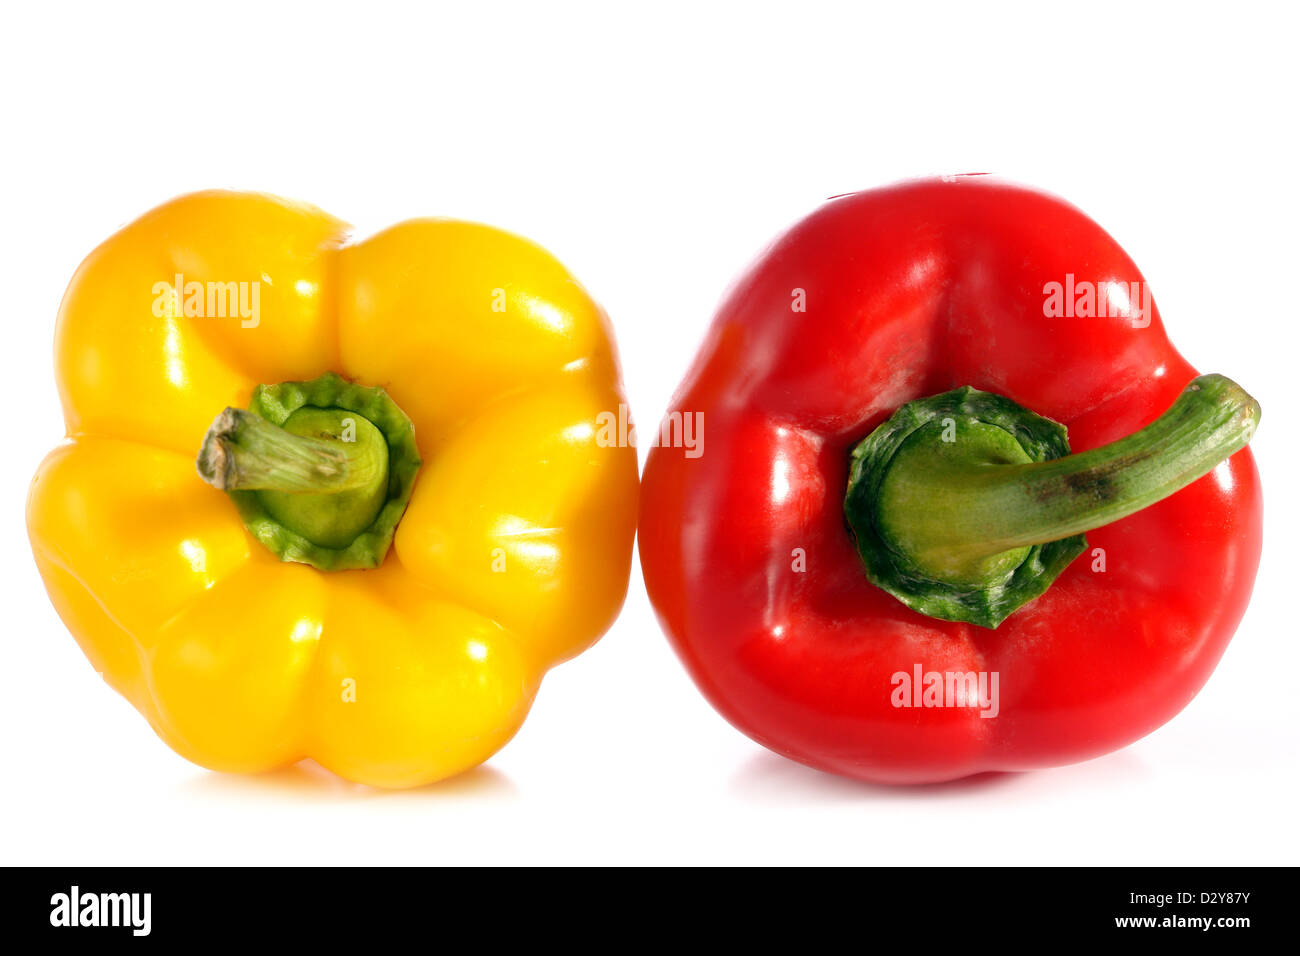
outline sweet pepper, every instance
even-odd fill
[[[263,195],[208,191],[177,199],[131,223],[89,255],[70,283],[56,325],[56,374],[70,440],[47,457],[30,487],[27,521],[35,558],[53,603],[95,668],[143,714],[164,741],[193,762],[222,771],[261,771],[310,757],[347,779],[388,787],[421,785],[475,766],[500,748],[520,727],[547,668],[584,650],[608,628],[626,595],[638,485],[634,448],[601,440],[600,418],[623,405],[620,377],[606,317],[566,270],[539,246],[490,227],[447,220],[414,220],[351,244],[347,225],[315,208]]]
[[[1199,376],[1170,344],[1144,277],[1115,241],[1076,208],[1043,193],[975,176],[920,181],[835,198],[776,241],[730,292],[669,412],[669,423],[698,418],[707,434],[706,454],[692,457],[665,440],[651,451],[643,478],[640,547],[646,585],[662,624],[700,688],[729,722],[779,754],[825,770],[884,783],[929,783],[992,770],[1022,770],[1083,760],[1121,747],[1169,721],[1204,685],[1245,611],[1261,552],[1261,489],[1249,449],[1260,408],[1240,387],[1220,376]]]

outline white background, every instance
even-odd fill
[[[1195,8],[1091,3],[1069,12],[1044,5],[765,6],[688,4],[488,7],[463,3],[424,12],[364,1],[340,7],[223,3],[201,13],[154,7],[6,5],[0,29],[4,297],[3,646],[0,703],[0,856],[5,863],[83,864],[356,863],[1297,863],[1296,801],[1300,649],[1296,612],[1297,197],[1295,6]],[[633,410],[643,424],[658,421],[727,283],[770,238],[828,196],[915,175],[991,170],[1065,195],[1108,228],[1146,272],[1174,342],[1202,370],[1229,373],[1259,397],[1265,413],[1254,447],[1267,490],[1266,549],[1251,609],[1209,685],[1174,722],[1122,752],[1071,768],[922,789],[879,789],[826,776],[769,754],[717,718],[678,666],[649,609],[637,568],[623,615],[596,649],[550,674],[520,735],[485,767],[441,786],[403,793],[368,792],[302,767],[255,779],[209,774],[172,754],[90,668],[49,605],[31,560],[22,515],[28,479],[63,431],[50,363],[53,323],[62,290],[82,256],[119,226],[174,194],[210,186],[262,189],[313,202],[369,231],[418,214],[486,220],[533,238],[554,251],[609,310],[617,330]]]

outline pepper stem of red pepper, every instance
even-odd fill
[[[916,609],[935,617],[996,627],[1008,614],[1043,592],[1085,546],[1081,533],[1128,516],[1184,488],[1250,442],[1260,417],[1260,405],[1239,386],[1221,375],[1207,375],[1194,380],[1163,415],[1142,430],[1108,445],[1078,454],[1068,454],[1063,427],[1000,397],[967,388],[907,404],[854,450],[854,465],[844,508],[871,580]]]

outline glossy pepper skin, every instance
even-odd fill
[[[991,629],[919,614],[867,580],[845,521],[844,501],[852,448],[906,402],[965,386],[999,394],[1066,426],[1074,452],[1097,448],[1140,429],[1167,409],[1196,373],[1170,344],[1154,306],[1143,316],[1045,316],[1045,289],[1072,276],[1108,288],[1145,282],[1133,262],[1097,224],[1059,199],[982,176],[911,182],[833,199],[771,245],[726,297],[670,411],[703,414],[704,454],[694,459],[665,444],[652,450],[643,476],[640,550],[646,585],[663,627],[700,689],[727,720],[761,744],[804,764],[868,781],[909,784],[945,781],[984,771],[1033,769],[1079,761],[1120,748],[1162,725],[1181,710],[1205,683],[1246,609],[1261,551],[1261,485],[1249,450],[1240,451],[1179,492],[1131,516],[1087,532],[1087,548],[1044,593]],[[997,717],[981,718],[978,707],[894,707],[892,675],[922,672],[997,672],[1000,681]]]
[[[584,650],[610,626],[626,596],[638,486],[634,449],[597,443],[598,418],[624,401],[607,318],[559,262],[532,243],[486,226],[445,220],[413,220],[352,244],[345,224],[314,208],[262,195],[209,191],[176,199],[124,228],[88,256],[65,294],[56,329],[56,372],[70,441],[47,456],[31,486],[26,517],[35,558],[56,609],[96,669],[144,715],[162,739],[189,760],[220,771],[262,771],[310,757],[349,780],[386,787],[422,785],[477,765],[506,743],[522,723],[547,668]],[[330,572],[280,560],[246,532],[232,500],[196,475],[195,456],[214,417],[226,406],[247,407],[255,385],[311,379],[327,372],[385,391],[413,422],[422,465],[387,558],[377,569]],[[176,273],[187,282],[259,282],[258,318],[189,317],[173,296],[158,310],[156,283],[171,284]]]

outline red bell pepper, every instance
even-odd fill
[[[1246,609],[1261,549],[1261,488],[1247,443],[1259,418],[1259,406],[1229,379],[1198,374],[1171,346],[1140,271],[1111,237],[1076,208],[1046,194],[980,177],[949,177],[837,197],[778,239],[731,291],[668,415],[702,415],[705,454],[692,456],[662,440],[649,456],[643,486],[640,545],[646,585],[662,624],[696,682],[717,709],[740,730],[780,754],[828,771],[890,784],[937,782],[989,770],[1023,770],[1084,760],[1127,745],[1176,715],[1204,685]]]

